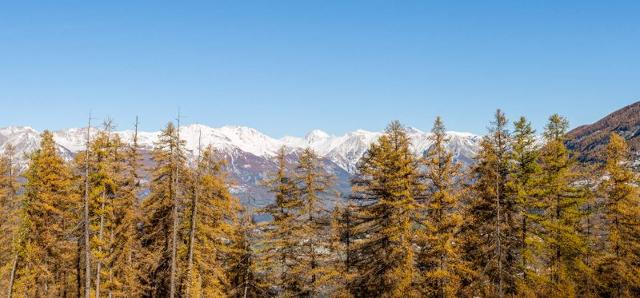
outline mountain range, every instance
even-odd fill
[[[349,181],[356,171],[357,163],[367,149],[382,133],[363,130],[356,130],[340,136],[331,135],[320,130],[314,130],[301,137],[293,137],[273,138],[255,129],[241,126],[225,126],[217,128],[195,124],[180,127],[180,136],[186,143],[186,148],[191,159],[195,156],[198,146],[198,139],[201,134],[203,146],[211,145],[219,151],[223,158],[227,160],[233,184],[232,190],[246,204],[260,206],[270,201],[270,196],[261,182],[268,173],[275,172],[277,166],[274,158],[279,148],[284,147],[287,153],[286,159],[292,163],[304,148],[311,148],[321,157],[325,169],[336,177],[336,187],[339,192],[348,193],[350,189]],[[567,145],[576,152],[579,159],[585,162],[594,162],[602,159],[602,150],[608,141],[611,132],[616,132],[626,138],[634,154],[640,153],[640,101],[612,113],[592,124],[579,126],[568,133]],[[38,148],[40,132],[30,127],[11,126],[0,129],[0,147],[10,142],[17,148],[21,166],[26,168],[26,154]],[[448,147],[457,160],[467,165],[471,164],[478,149],[482,137],[471,133],[447,132],[449,138]],[[75,153],[85,149],[86,128],[72,128],[52,132],[61,154],[67,159],[71,159]],[[411,140],[414,153],[418,155],[424,154],[431,147],[430,133],[408,126],[407,132]],[[160,133],[161,132],[139,132],[138,137],[145,159],[145,164],[151,167],[150,153]],[[127,142],[131,142],[134,131],[130,130],[114,132]],[[95,135],[99,129],[92,129],[90,134]]]
[[[358,130],[339,136],[330,135],[320,130],[314,130],[301,137],[272,138],[252,128],[239,126],[225,126],[217,128],[195,124],[180,127],[180,138],[185,141],[188,153],[192,158],[197,153],[199,135],[203,146],[210,145],[217,149],[226,160],[234,183],[233,191],[246,203],[260,206],[269,201],[270,197],[261,183],[267,173],[275,172],[276,166],[274,158],[279,148],[284,147],[289,161],[294,161],[298,153],[307,148],[311,148],[321,157],[326,170],[336,176],[336,186],[339,192],[349,192],[349,181],[356,170],[356,164],[368,148],[382,133],[362,130]],[[13,127],[0,128],[0,147],[9,142],[17,148],[22,167],[26,166],[26,154],[38,148],[40,132],[30,127]],[[454,154],[456,159],[466,164],[470,163],[477,150],[481,137],[470,133],[448,132],[449,140],[448,147]],[[52,132],[61,154],[67,159],[71,159],[75,153],[85,149],[86,128],[72,128]],[[431,133],[410,127],[406,129],[413,145],[412,150],[417,154],[423,154],[431,144],[430,137]],[[161,132],[138,132],[138,141],[145,155],[146,164],[150,166],[149,153]],[[134,131],[129,130],[114,132],[127,142],[131,142]],[[90,134],[95,135],[99,129],[92,129]]]

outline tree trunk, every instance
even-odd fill
[[[172,214],[173,225],[172,226],[172,240],[171,253],[170,286],[170,297],[173,298],[175,297],[176,285],[176,268],[177,266],[176,261],[177,241],[178,219],[178,196],[179,174],[179,160],[180,138],[179,134],[180,126],[180,116],[178,113],[177,126],[177,131],[175,159],[176,172],[174,192]]]
[[[91,281],[90,256],[91,251],[90,246],[89,219],[89,161],[90,147],[89,149],[90,139],[91,117],[90,115],[89,118],[86,139],[85,167],[85,191],[83,203],[83,225],[84,233],[85,255],[85,292],[84,297],[89,298],[90,296]]]
[[[197,211],[198,199],[199,193],[200,171],[200,167],[198,163],[200,162],[201,150],[201,130],[199,134],[198,151],[198,157],[196,163],[196,177],[194,195],[192,202],[191,211],[191,219],[189,237],[188,260],[188,287],[190,287],[192,282],[193,274],[193,256],[195,236]],[[190,296],[190,290],[186,290],[186,297],[189,298]]]
[[[98,237],[99,237],[100,244],[98,248],[99,252],[102,253],[103,232],[104,230],[104,221],[105,201],[105,197],[103,192],[102,198],[101,209],[100,222],[99,233]],[[101,275],[102,261],[98,260],[96,269],[97,267],[96,274],[96,297],[100,298],[101,286]]]
[[[10,279],[8,289],[8,296],[6,297],[11,298],[12,296],[13,286],[14,284],[18,261],[19,256],[16,254],[13,261],[12,269],[10,275]]]

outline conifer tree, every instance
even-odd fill
[[[79,205],[79,199],[74,192],[71,171],[57,151],[51,132],[45,131],[41,136],[40,148],[30,155],[29,167],[25,174],[26,181],[23,199],[22,226],[23,238],[20,249],[20,256],[21,264],[17,272],[18,277],[15,286],[15,296],[42,297],[63,296],[72,295],[75,283],[73,272],[77,241],[73,237],[78,220],[77,212]]]
[[[228,297],[256,298],[259,297],[265,297],[269,293],[265,286],[268,283],[260,278],[257,268],[257,262],[259,258],[255,250],[252,246],[252,241],[255,237],[254,231],[256,227],[256,224],[252,217],[252,212],[244,209],[240,218],[237,241],[234,243],[235,255],[235,261],[230,269],[230,280],[232,287]]]
[[[92,255],[91,259],[95,266],[95,275],[94,282],[95,296],[102,297],[102,291],[105,290],[105,280],[109,278],[110,265],[108,267],[111,247],[110,241],[113,222],[113,204],[117,190],[117,175],[115,167],[117,158],[114,153],[116,145],[110,134],[110,128],[106,127],[104,131],[99,132],[91,143],[89,157],[89,180],[90,188],[89,197],[91,236],[91,249]]]
[[[453,154],[446,149],[447,138],[444,125],[440,117],[436,117],[430,138],[433,143],[422,161],[426,169],[424,176],[426,187],[425,196],[420,205],[420,223],[425,227],[419,233],[419,241],[418,266],[421,271],[419,285],[422,295],[433,297],[457,297],[459,293],[461,276],[466,275],[468,270],[462,256],[458,235],[462,219],[459,201],[461,190],[457,185],[461,178],[461,165],[454,161]]]
[[[542,237],[544,242],[543,253],[545,265],[543,272],[547,276],[548,288],[548,294],[560,295],[565,297],[577,295],[576,281],[582,278],[585,268],[582,258],[585,247],[584,240],[579,232],[579,227],[583,213],[581,209],[584,201],[584,191],[576,186],[576,180],[575,163],[564,143],[568,122],[561,116],[555,114],[550,117],[544,133],[546,143],[541,150],[540,163],[542,171],[541,190],[543,217],[541,221]]]
[[[414,222],[416,210],[415,197],[422,191],[420,186],[417,159],[410,149],[410,141],[402,125],[398,122],[392,122],[381,137],[369,148],[358,165],[358,176],[352,180],[353,192],[351,199],[356,207],[353,217],[353,224],[350,232],[354,240],[350,250],[351,258],[350,263],[357,272],[357,277],[352,281],[351,288],[355,297],[380,296],[384,297],[413,296],[418,294],[412,286],[416,279],[415,257],[412,245],[414,241]]]
[[[511,156],[512,160],[508,185],[509,190],[514,196],[519,222],[517,240],[520,250],[519,257],[518,274],[520,278],[518,282],[518,292],[530,295],[534,295],[536,284],[540,280],[536,274],[537,268],[540,243],[539,224],[540,217],[536,211],[540,210],[539,198],[540,168],[538,163],[539,149],[536,143],[535,131],[529,121],[522,116],[514,125]]]
[[[302,203],[297,192],[296,187],[286,160],[285,148],[281,148],[277,155],[277,173],[265,180],[265,184],[275,196],[275,201],[263,208],[261,212],[272,216],[272,221],[262,225],[263,234],[261,236],[260,265],[271,284],[280,295],[287,296],[298,295],[303,287],[300,277],[292,273],[299,263],[301,234],[301,228],[297,219]]]
[[[344,204],[341,197],[335,204],[331,215],[330,248],[331,257],[328,265],[332,273],[327,278],[331,294],[335,297],[350,297],[352,296],[349,290],[349,285],[353,279],[355,274],[351,269],[351,261],[350,257],[351,249],[351,214],[354,207],[350,204]]]
[[[291,272],[302,278],[304,287],[300,295],[307,296],[317,296],[330,287],[335,277],[338,273],[329,261],[331,257],[328,253],[331,247],[331,219],[327,207],[331,199],[337,195],[332,191],[333,181],[333,176],[327,173],[323,166],[319,157],[310,149],[305,149],[299,156],[295,171],[294,181],[301,204],[296,222],[301,225],[301,245],[298,256],[300,260]]]
[[[179,243],[174,243],[173,238],[177,213],[180,206],[182,183],[176,179],[178,170],[182,173],[186,172],[184,149],[184,142],[178,138],[177,128],[170,122],[161,133],[153,151],[154,166],[151,176],[150,194],[144,199],[142,208],[145,215],[143,230],[143,248],[145,252],[145,257],[143,270],[148,274],[146,281],[148,282],[149,294],[155,296],[170,296],[171,286],[174,248],[178,247]]]
[[[141,270],[142,249],[140,239],[140,233],[137,227],[141,220],[140,207],[138,197],[142,189],[141,184],[140,170],[142,169],[140,152],[137,134],[137,118],[133,136],[130,145],[125,145],[116,138],[114,152],[116,167],[114,171],[117,187],[113,203],[113,232],[114,240],[112,244],[109,260],[112,271],[111,283],[112,295],[116,297],[132,296],[139,297],[143,294],[142,279],[144,274]]]
[[[612,132],[606,152],[605,179],[601,185],[601,192],[604,196],[603,213],[603,221],[605,233],[604,250],[597,262],[597,270],[604,287],[601,295],[615,297],[630,297],[640,295],[640,199],[638,195],[636,174],[632,173],[629,148],[624,139]]]
[[[8,142],[0,156],[0,243],[4,243],[0,248],[0,289],[6,289],[7,297],[12,297],[13,293],[13,285],[19,258],[17,245],[19,242],[20,237],[18,228],[20,223],[19,218],[19,200],[18,195],[19,185],[17,180],[18,174],[18,169],[16,159],[15,147]]]
[[[472,169],[472,182],[469,202],[467,207],[464,226],[465,242],[465,257],[471,262],[473,270],[480,275],[476,279],[475,285],[478,291],[490,296],[502,296],[516,293],[515,277],[518,271],[520,245],[518,245],[516,203],[508,187],[511,163],[511,150],[512,137],[507,127],[508,123],[507,119],[503,112],[498,110],[486,136],[481,141],[480,150],[475,159],[475,163]]]
[[[217,158],[215,150],[209,146],[203,153],[197,164],[197,179],[193,181],[192,199],[184,222],[191,223],[194,233],[192,239],[193,243],[191,272],[186,272],[187,280],[185,288],[185,295],[192,297],[223,297],[232,294],[231,271],[235,263],[236,244],[239,240],[239,227],[238,214],[240,210],[239,201],[229,192],[227,179],[224,166],[224,161]]]

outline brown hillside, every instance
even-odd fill
[[[639,101],[616,111],[612,113],[600,120],[592,124],[578,127],[569,132],[568,137],[568,146],[572,149],[580,153],[580,159],[584,161],[592,161],[601,160],[602,154],[601,150],[608,142],[611,132],[616,132],[625,138],[634,152],[640,152],[640,101]]]

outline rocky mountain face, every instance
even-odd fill
[[[201,133],[203,146],[210,145],[217,149],[228,162],[228,166],[234,183],[233,190],[245,203],[258,206],[268,203],[271,197],[261,183],[268,173],[274,172],[276,168],[275,156],[280,147],[285,146],[287,153],[287,159],[293,162],[299,152],[305,148],[313,148],[322,158],[326,170],[335,175],[338,192],[349,193],[349,181],[356,170],[356,164],[368,148],[382,133],[359,130],[347,133],[341,136],[333,136],[319,130],[312,131],[303,137],[286,137],[278,139],[270,137],[252,128],[236,126],[227,126],[216,128],[200,125],[181,126],[180,133],[181,139],[185,140],[188,152],[193,158],[198,146],[198,139]],[[0,127],[0,147],[9,142],[16,147],[22,161],[22,166],[26,167],[26,154],[38,148],[40,132],[28,127]],[[464,163],[470,163],[478,148],[481,137],[468,133],[449,132],[448,148],[455,154],[456,159]],[[84,150],[86,130],[80,127],[52,132],[62,155],[70,160],[76,152]],[[413,150],[418,156],[430,148],[429,133],[413,128],[408,128],[408,132],[413,144]],[[146,164],[150,166],[149,154],[160,132],[138,132],[139,144],[146,153]],[[133,131],[115,131],[127,142],[132,141]],[[92,130],[90,134],[95,135],[99,130]]]
[[[612,113],[592,124],[579,126],[568,133],[568,147],[579,153],[579,160],[588,162],[599,161],[604,158],[604,154],[603,150],[608,142],[611,133],[614,132],[622,136],[627,140],[632,151],[636,153],[640,152],[640,102],[636,102]]]

